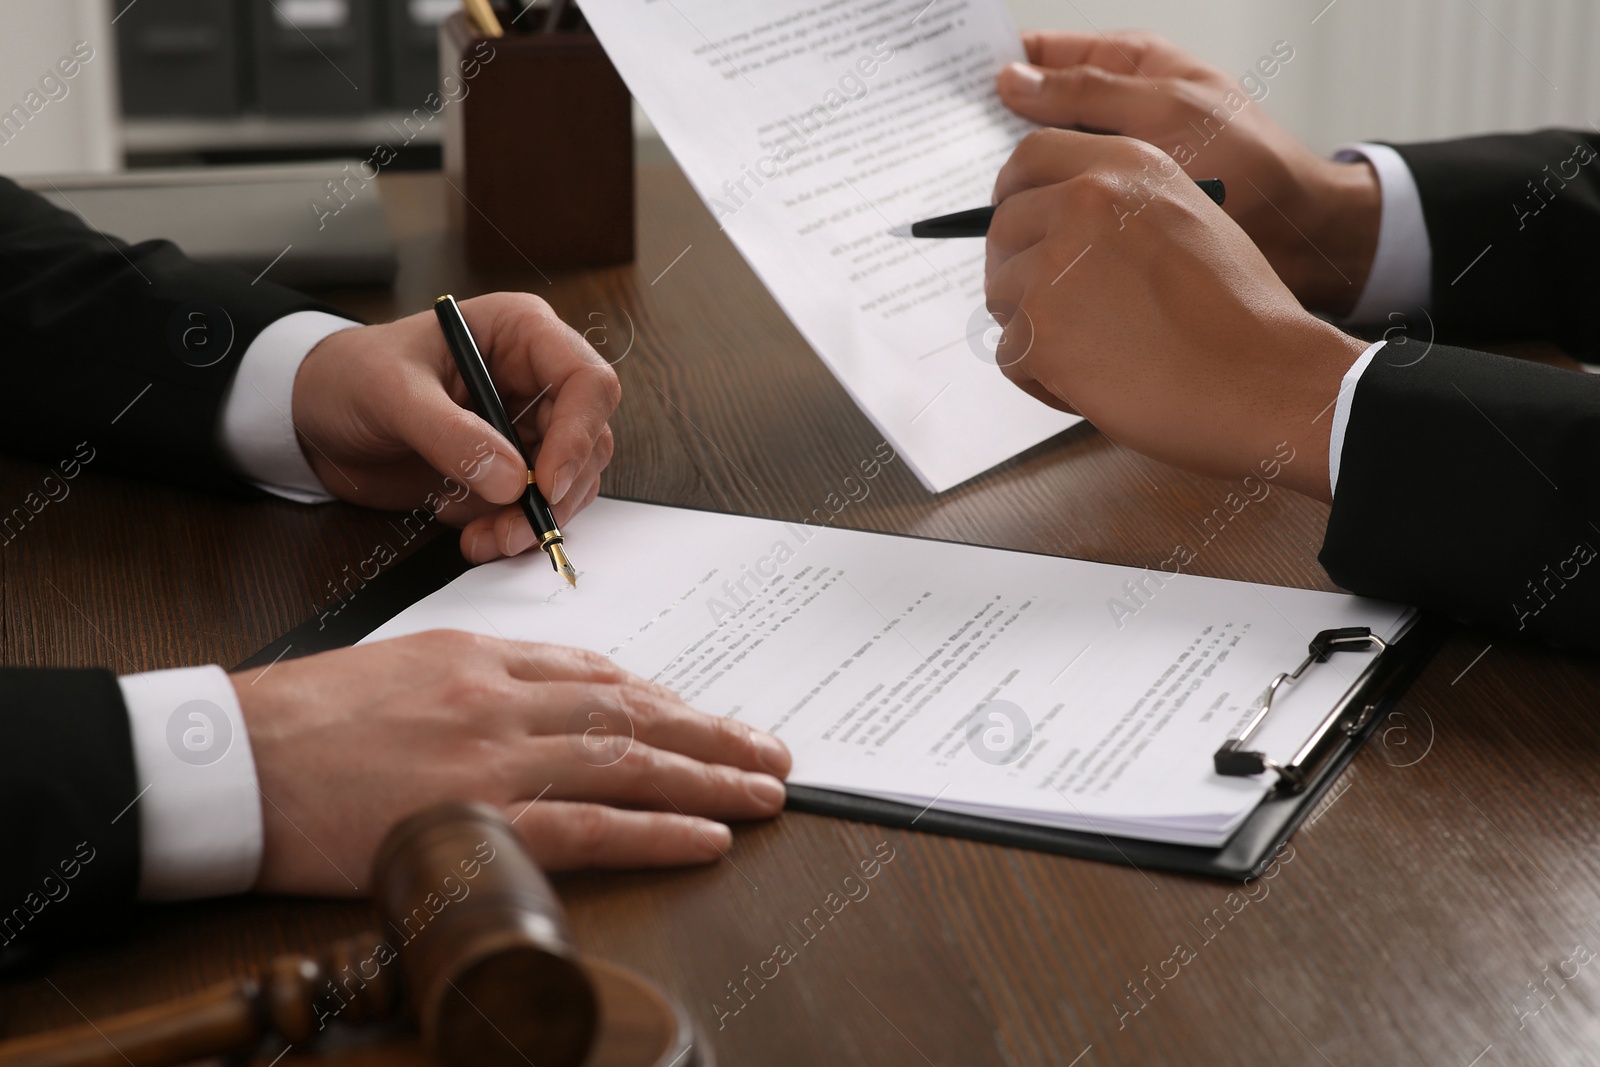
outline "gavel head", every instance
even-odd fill
[[[530,1062],[549,1067],[581,1065],[593,1042],[598,1024],[598,1003],[591,981],[577,961],[557,897],[502,814],[479,804],[448,804],[427,809],[398,824],[385,838],[374,861],[373,896],[402,969],[424,1040],[436,1062],[451,1067],[525,1067]]]

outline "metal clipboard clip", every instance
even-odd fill
[[[1228,776],[1252,776],[1271,769],[1279,775],[1278,788],[1293,792],[1303,786],[1309,761],[1331,729],[1339,722],[1350,697],[1362,687],[1377,663],[1377,656],[1350,687],[1287,765],[1273,760],[1263,752],[1246,750],[1244,746],[1258,729],[1272,709],[1274,698],[1279,689],[1298,680],[1313,663],[1325,662],[1333,652],[1376,647],[1382,654],[1389,646],[1365,626],[1322,630],[1309,643],[1307,657],[1291,672],[1279,673],[1266,689],[1260,707],[1239,735],[1224,742],[1213,756],[1216,774]],[[1354,735],[1367,720],[1370,708],[1346,728],[1346,734]]]

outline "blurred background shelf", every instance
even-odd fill
[[[126,118],[122,124],[122,146],[129,166],[173,166],[185,158],[198,163],[237,162],[271,158],[345,156],[365,157],[380,142],[400,149],[408,137],[404,123],[409,113],[396,110],[362,115],[317,117],[242,115],[222,119],[183,116]],[[438,169],[442,126],[436,119],[413,134],[394,164],[398,169]]]

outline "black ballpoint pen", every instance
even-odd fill
[[[921,220],[911,223],[909,227],[895,227],[895,235],[922,238],[950,238],[981,237],[986,235],[997,205],[987,206]],[[1194,183],[1219,205],[1225,201],[1225,190],[1223,182],[1219,179],[1199,179]]]
[[[479,350],[455,299],[449,294],[437,298],[434,308],[451,353],[478,413],[519,451],[528,470],[527,483],[519,502],[536,536],[538,546],[547,553],[555,569],[575,588],[576,573],[564,550],[564,537],[545,498],[534,481],[531,464],[500,398]]]

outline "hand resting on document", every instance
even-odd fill
[[[256,764],[265,827],[259,891],[344,896],[361,892],[377,845],[391,825],[414,811],[444,800],[476,800],[494,805],[511,818],[539,864],[547,869],[663,866],[712,862],[731,846],[731,833],[720,820],[770,818],[783,807],[790,755],[781,741],[731,720],[695,712],[665,688],[629,674],[594,652],[436,630],[283,662],[265,672],[233,675]]]

